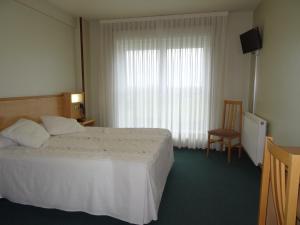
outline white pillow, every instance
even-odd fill
[[[11,126],[3,130],[1,133],[3,136],[9,138],[18,143],[25,146],[36,148],[40,147],[49,137],[49,135],[45,129],[42,126],[35,122],[30,120],[24,119],[19,119],[18,121]]]
[[[67,118],[63,117],[55,116],[42,116],[41,119],[43,123],[43,124],[47,130],[51,135],[56,135],[72,133],[81,132],[85,131],[85,128],[74,119]]]
[[[0,135],[0,148],[3,148],[11,146],[17,145],[17,143],[8,138],[4,137],[5,136]]]

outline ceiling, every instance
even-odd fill
[[[221,11],[236,11],[253,10],[261,0],[46,0],[51,4],[64,11],[74,16],[80,16],[89,19],[104,19],[121,18],[163,15],[180,14],[206,12]]]

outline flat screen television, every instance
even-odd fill
[[[249,52],[253,52],[254,51],[262,48],[262,42],[258,27],[256,27],[240,35],[240,37],[242,48],[244,54]]]

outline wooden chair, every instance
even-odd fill
[[[238,147],[239,151],[239,158],[241,155],[242,146],[241,143],[242,117],[243,113],[242,101],[230,100],[224,100],[224,106],[223,117],[222,128],[212,130],[208,131],[208,138],[207,157],[208,155],[210,150],[210,146],[212,143],[221,142],[221,150],[223,150],[223,146],[227,147],[228,151],[228,161],[230,164],[231,158],[231,152],[233,147]],[[232,145],[232,140],[234,139],[238,139],[238,143],[234,145]],[[215,140],[211,138],[214,136],[220,139]]]
[[[261,181],[259,213],[258,225],[265,225],[266,223],[268,199],[270,184],[271,182],[271,187],[277,221],[279,225],[296,225],[296,215],[299,186],[300,166],[300,148],[283,148],[273,143],[272,138],[268,137],[266,139],[265,146],[263,166]]]

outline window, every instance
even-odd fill
[[[188,137],[192,133],[197,137],[199,130],[191,128],[197,124],[203,124],[207,127],[208,120],[202,120],[201,111],[205,106],[201,103],[207,102],[204,99],[207,92],[205,89],[208,80],[205,73],[204,57],[203,48],[169,48],[165,49],[126,50],[126,54],[122,54],[124,58],[120,58],[120,65],[124,63],[124,72],[117,76],[122,76],[118,93],[118,100],[116,104],[118,108],[118,120],[117,127],[154,127],[171,129],[174,137]],[[199,112],[199,116],[192,116],[196,110]],[[207,132],[203,130],[203,136]]]
[[[172,133],[175,146],[186,146],[192,148],[206,146],[208,128],[219,124],[219,119],[220,112],[219,103],[222,97],[222,79],[224,47],[227,16],[222,14],[218,15],[196,15],[125,20],[100,23],[100,49],[99,84],[98,95],[100,106],[99,115],[104,125],[116,127],[152,127],[169,129]]]

